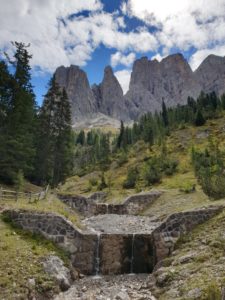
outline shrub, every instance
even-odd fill
[[[153,158],[144,165],[143,174],[143,176],[147,186],[150,185],[157,183],[158,183],[161,181],[162,175],[160,170],[159,161],[158,163],[158,158],[154,157],[156,158]]]
[[[136,184],[139,174],[137,167],[133,167],[133,168],[128,169],[127,177],[123,184],[123,188],[130,189],[130,188],[134,188]]]
[[[90,178],[89,181],[90,186],[97,186],[98,182],[99,181],[95,178]]]
[[[208,286],[205,291],[204,299],[213,300],[220,300],[222,299],[221,290],[217,283],[218,282],[212,281]]]

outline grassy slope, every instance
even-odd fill
[[[47,299],[52,299],[53,293],[58,291],[58,288],[54,281],[45,273],[40,262],[42,258],[50,254],[54,254],[62,258],[67,264],[67,258],[64,252],[43,238],[25,233],[21,230],[15,229],[9,224],[4,222],[0,217],[0,295],[0,299],[28,299],[29,290],[38,295],[39,299],[45,299],[46,295],[50,298]],[[30,210],[46,212],[53,212],[61,214],[67,218],[77,226],[79,226],[79,216],[73,211],[72,211],[52,194],[48,194],[48,198],[35,203],[28,203],[28,199],[21,199],[17,202],[10,200],[0,201],[0,210],[6,208],[26,209]],[[29,285],[29,279],[34,278],[36,283],[35,287]],[[36,188],[32,185],[32,190],[33,192]]]
[[[121,202],[129,195],[143,190],[158,189],[166,191],[160,199],[154,206],[155,211],[163,209],[164,214],[179,210],[210,204],[210,200],[201,190],[194,175],[193,169],[191,165],[190,156],[192,145],[196,147],[201,148],[208,144],[208,139],[205,134],[209,132],[212,137],[218,140],[221,148],[225,150],[225,134],[224,125],[225,117],[219,119],[207,122],[207,124],[199,128],[190,126],[184,129],[173,131],[167,139],[167,151],[170,156],[179,160],[178,172],[172,176],[164,177],[160,184],[150,187],[146,187],[142,179],[139,180],[136,189],[127,190],[122,188],[122,184],[126,177],[128,168],[132,166],[136,166],[141,170],[145,160],[153,155],[157,154],[161,151],[159,145],[155,145],[150,149],[145,143],[140,142],[130,149],[127,155],[129,160],[120,166],[119,158],[115,159],[111,164],[109,170],[105,172],[105,177],[107,182],[111,182],[110,186],[104,190],[108,195],[107,201],[117,203]],[[66,183],[59,189],[64,193],[71,193],[88,195],[96,191],[98,187],[90,185],[90,179],[96,179],[100,182],[101,173],[96,171],[82,177],[75,176],[68,179]],[[180,191],[195,184],[197,192],[190,194],[186,194]]]
[[[40,299],[44,299],[47,294],[51,300],[52,293],[58,291],[57,285],[55,283],[43,270],[41,260],[47,255],[52,254],[57,255],[67,261],[65,255],[51,243],[37,236],[32,236],[12,227],[11,225],[6,223],[0,218],[0,237],[1,235],[0,244],[0,299],[28,299],[28,295],[37,295]],[[36,284],[35,287],[29,284],[29,279],[34,279]]]
[[[161,273],[165,274],[165,280],[162,285],[161,288],[155,291],[160,300],[185,299],[195,299],[206,300],[208,299],[221,300],[221,287],[225,287],[225,271],[224,267],[225,259],[225,212],[222,212],[221,214],[194,229],[192,233],[182,239],[179,243],[174,253],[164,261],[164,267]],[[199,297],[194,298],[193,293],[197,290],[201,291]],[[185,257],[189,257],[189,259],[184,259]],[[181,264],[180,261],[184,261]]]

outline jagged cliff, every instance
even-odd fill
[[[61,86],[65,87],[72,105],[72,110],[73,120],[75,123],[81,121],[95,119],[95,123],[99,116],[109,117],[109,122],[113,119],[126,121],[135,120],[144,113],[161,109],[163,99],[167,106],[174,106],[178,104],[185,104],[188,96],[195,98],[199,95],[201,91],[208,92],[214,91],[219,95],[225,92],[225,57],[210,55],[205,59],[194,73],[185,59],[182,54],[174,54],[164,58],[160,63],[156,60],[150,60],[146,57],[136,60],[133,66],[129,88],[125,96],[117,79],[114,75],[111,67],[108,66],[105,68],[103,80],[99,85],[90,86],[85,72],[76,66],[64,67],[60,67],[55,71],[56,79]]]

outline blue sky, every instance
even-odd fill
[[[111,65],[124,91],[127,92],[132,65],[135,59],[146,56],[150,59],[156,58],[160,61],[164,57],[170,54],[178,52],[182,53],[189,62],[193,70],[197,68],[204,58],[213,53],[221,56],[225,56],[225,0],[153,0],[74,0],[0,0],[0,49],[12,54],[13,50],[10,41],[20,41],[31,44],[30,51],[33,55],[31,63],[33,70],[33,83],[38,102],[40,105],[47,90],[48,81],[57,67],[61,65],[68,66],[72,64],[78,65],[86,71],[90,84],[101,82],[105,66]]]

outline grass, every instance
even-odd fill
[[[64,216],[65,217],[78,227],[80,227],[79,215],[56,197],[53,193],[49,193],[46,199],[40,200],[36,202],[29,203],[28,199],[22,199],[20,198],[17,202],[14,200],[0,200],[0,208],[5,208],[24,209],[37,211],[44,212],[48,212],[57,213]]]
[[[35,295],[39,297],[39,299],[52,299],[54,293],[59,292],[58,288],[54,280],[45,273],[42,267],[41,260],[46,256],[51,254],[60,256],[67,264],[68,260],[64,253],[57,248],[50,242],[36,235],[31,235],[13,227],[9,224],[4,222],[0,217],[0,237],[1,235],[0,244],[0,299],[28,299],[31,294]],[[31,285],[29,282],[30,279],[35,280],[35,286]]]
[[[201,296],[197,298],[201,300],[214,299],[221,299],[221,288],[225,286],[225,271],[224,267],[225,259],[224,257],[225,253],[225,210],[223,212],[205,223],[197,227],[189,234],[187,238],[178,243],[175,251],[170,258],[169,263],[165,269],[166,273],[172,271],[177,274],[175,279],[171,278],[163,287],[159,288],[156,292],[158,299],[163,300],[190,299],[196,299],[193,297],[188,297],[190,291],[198,288],[201,292]],[[190,255],[194,253],[193,259],[184,263],[178,263],[181,257]],[[173,290],[176,290],[179,296],[171,296]]]

